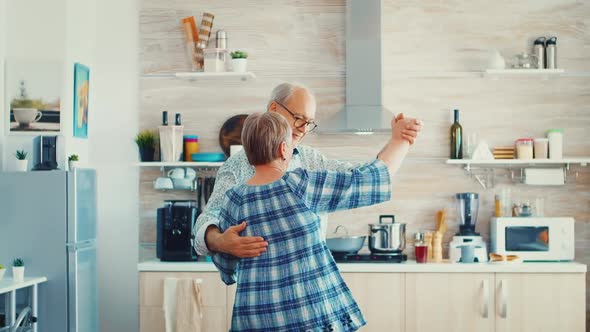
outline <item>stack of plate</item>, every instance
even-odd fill
[[[511,146],[509,147],[494,147],[493,151],[493,155],[495,159],[514,159],[515,152],[515,148]]]

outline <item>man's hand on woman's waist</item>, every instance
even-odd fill
[[[254,236],[242,236],[238,235],[246,228],[246,223],[245,221],[238,225],[229,227],[222,233],[217,226],[213,225],[208,226],[205,236],[206,244],[210,251],[226,253],[241,258],[246,258],[259,256],[266,251],[268,244],[262,237]]]

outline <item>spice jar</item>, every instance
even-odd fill
[[[517,157],[519,159],[533,159],[533,139],[531,138],[521,138],[515,141],[517,142],[515,143],[516,147]]]
[[[549,140],[546,138],[538,138],[534,139],[534,159],[547,159],[548,155],[548,148]]]
[[[427,262],[428,254],[428,246],[424,241],[424,233],[420,232],[419,232],[415,234],[415,245],[414,243],[416,262],[419,263],[425,263]]]
[[[199,148],[198,137],[197,135],[185,135],[184,138],[184,160],[187,161],[193,161],[192,159],[192,155],[199,152]]]
[[[549,159],[563,159],[563,129],[550,129],[547,134],[549,142]]]
[[[495,217],[501,217],[502,215],[502,206],[501,199],[500,195],[495,195]]]

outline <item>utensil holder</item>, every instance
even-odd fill
[[[161,161],[166,162],[172,162],[181,161],[182,154],[183,150],[183,130],[184,126],[159,126],[160,145],[160,149]]]

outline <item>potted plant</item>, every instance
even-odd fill
[[[78,168],[78,163],[79,159],[78,155],[74,154],[73,154],[68,157],[68,165],[69,171],[73,171],[77,166]]]
[[[141,161],[146,162],[150,162],[154,161],[154,156],[156,144],[156,136],[154,132],[150,130],[143,130],[136,136],[135,141],[138,147]]]
[[[13,272],[13,280],[17,282],[20,282],[24,280],[24,273],[25,269],[23,260],[20,258],[15,258],[13,261],[12,274]]]
[[[6,271],[5,267],[1,264],[0,265],[0,280],[2,280],[4,275]]]
[[[28,153],[23,150],[17,150],[15,154],[16,160],[16,171],[25,172],[28,170],[28,161],[26,158]]]
[[[230,53],[232,60],[233,71],[235,72],[244,73],[247,71],[247,59],[248,55],[246,52],[242,51],[235,51]]]

